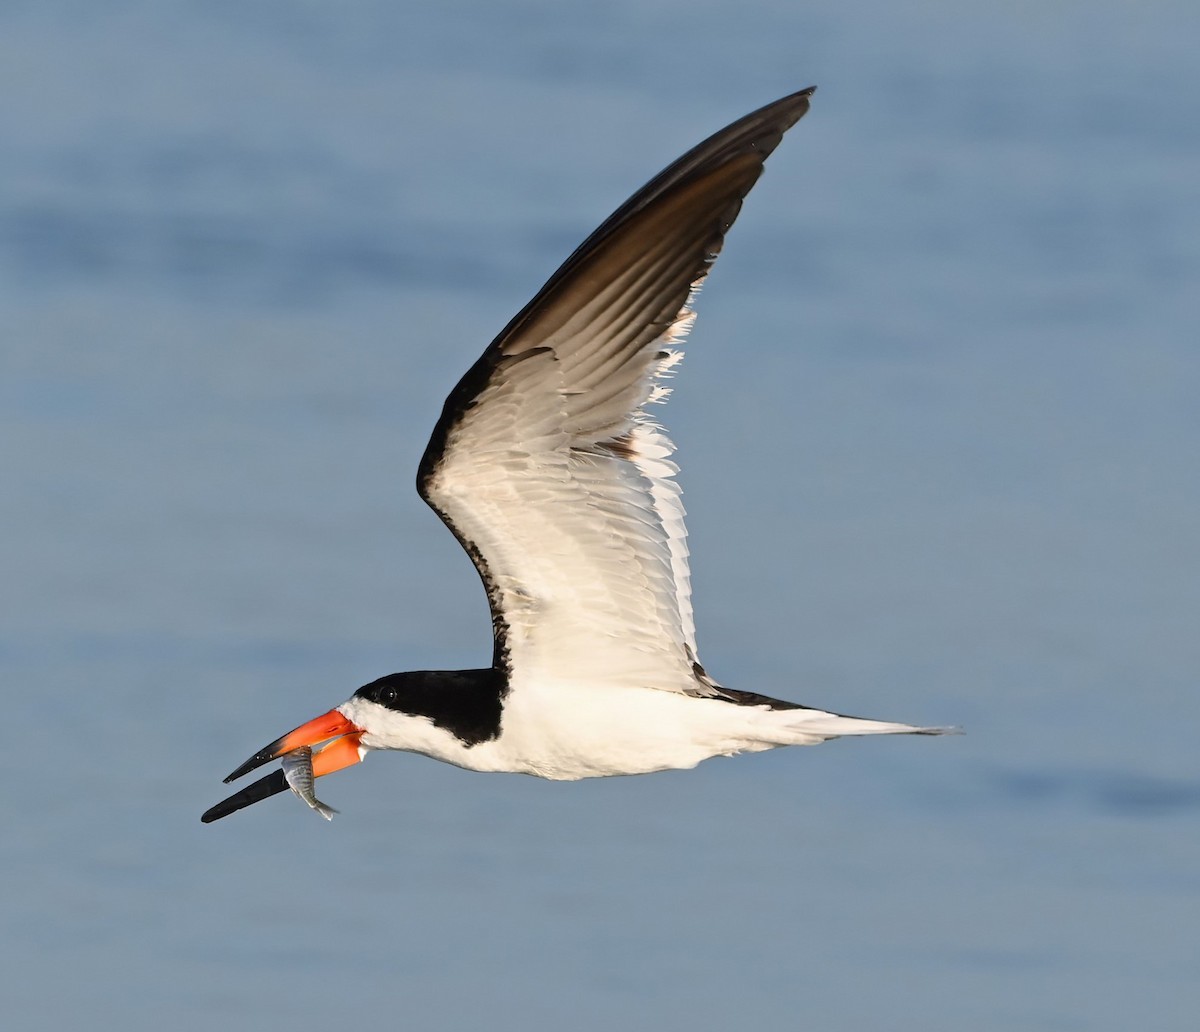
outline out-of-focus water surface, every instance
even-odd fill
[[[128,1031],[266,1026],[538,1029],[1105,1030],[1194,1028],[1200,939],[1200,772],[1195,749],[1200,671],[1200,301],[1200,82],[1193,3],[870,4],[621,0],[610,3],[88,3],[77,1],[0,12],[0,649],[5,715],[0,972],[7,1028],[79,1028],[99,1014]],[[416,462],[448,387],[569,250],[627,194],[689,145],[755,106],[816,82],[814,109],[772,158],[710,280],[669,420],[682,450],[704,661],[729,684],[865,715],[966,726],[963,738],[850,741],[707,764],[692,772],[568,785],[468,774],[415,756],[385,755],[321,785],[342,816],[329,826],[289,797],[201,827],[224,774],[261,745],[390,670],[483,664],[490,653],[486,607],[469,562],[411,489]]]

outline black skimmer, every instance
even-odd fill
[[[319,777],[358,762],[371,749],[415,751],[478,772],[515,772],[565,780],[693,767],[707,758],[864,734],[939,733],[945,730],[851,717],[723,686],[699,662],[693,618],[684,517],[670,440],[649,407],[669,394],[663,383],[682,357],[677,349],[693,323],[692,302],[743,202],[782,136],[809,108],[812,87],[781,99],[740,119],[693,148],[638,191],[584,241],[492,343],[451,392],[418,468],[417,490],[453,533],[478,569],[490,604],[494,638],[493,664],[487,669],[391,673],[357,690],[346,702],[267,745],[225,779],[227,783],[270,761],[325,743],[312,757],[312,774]],[[206,824],[283,790],[295,779],[278,770],[205,812]],[[302,797],[314,805],[309,777]]]

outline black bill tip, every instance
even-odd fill
[[[211,823],[257,802],[287,790],[288,787],[282,770],[278,770],[255,782],[207,810],[200,819],[204,823]]]
[[[258,752],[242,764],[229,775],[223,779],[224,783],[228,784],[255,769],[277,758],[280,754],[280,749],[284,738],[280,738]]]

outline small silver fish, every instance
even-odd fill
[[[316,799],[314,791],[314,778],[312,764],[312,749],[308,746],[303,746],[282,756],[282,767],[285,779],[292,792],[327,820],[332,820],[333,815],[339,811]]]

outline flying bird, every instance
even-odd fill
[[[562,780],[691,768],[709,757],[819,742],[845,735],[942,732],[947,730],[847,716],[722,685],[700,663],[694,625],[684,516],[670,438],[654,416],[694,318],[692,302],[743,202],[781,138],[809,109],[812,87],[773,102],[727,126],[679,158],[631,197],[579,246],[451,390],[419,466],[416,488],[470,555],[488,596],[493,630],[493,663],[485,669],[392,673],[358,689],[347,701],[274,741],[233,771],[226,784],[269,762],[312,747],[312,776],[320,777],[357,763],[371,750],[406,750],[482,772],[515,772]],[[201,820],[211,822],[290,787],[281,769],[208,809]]]

